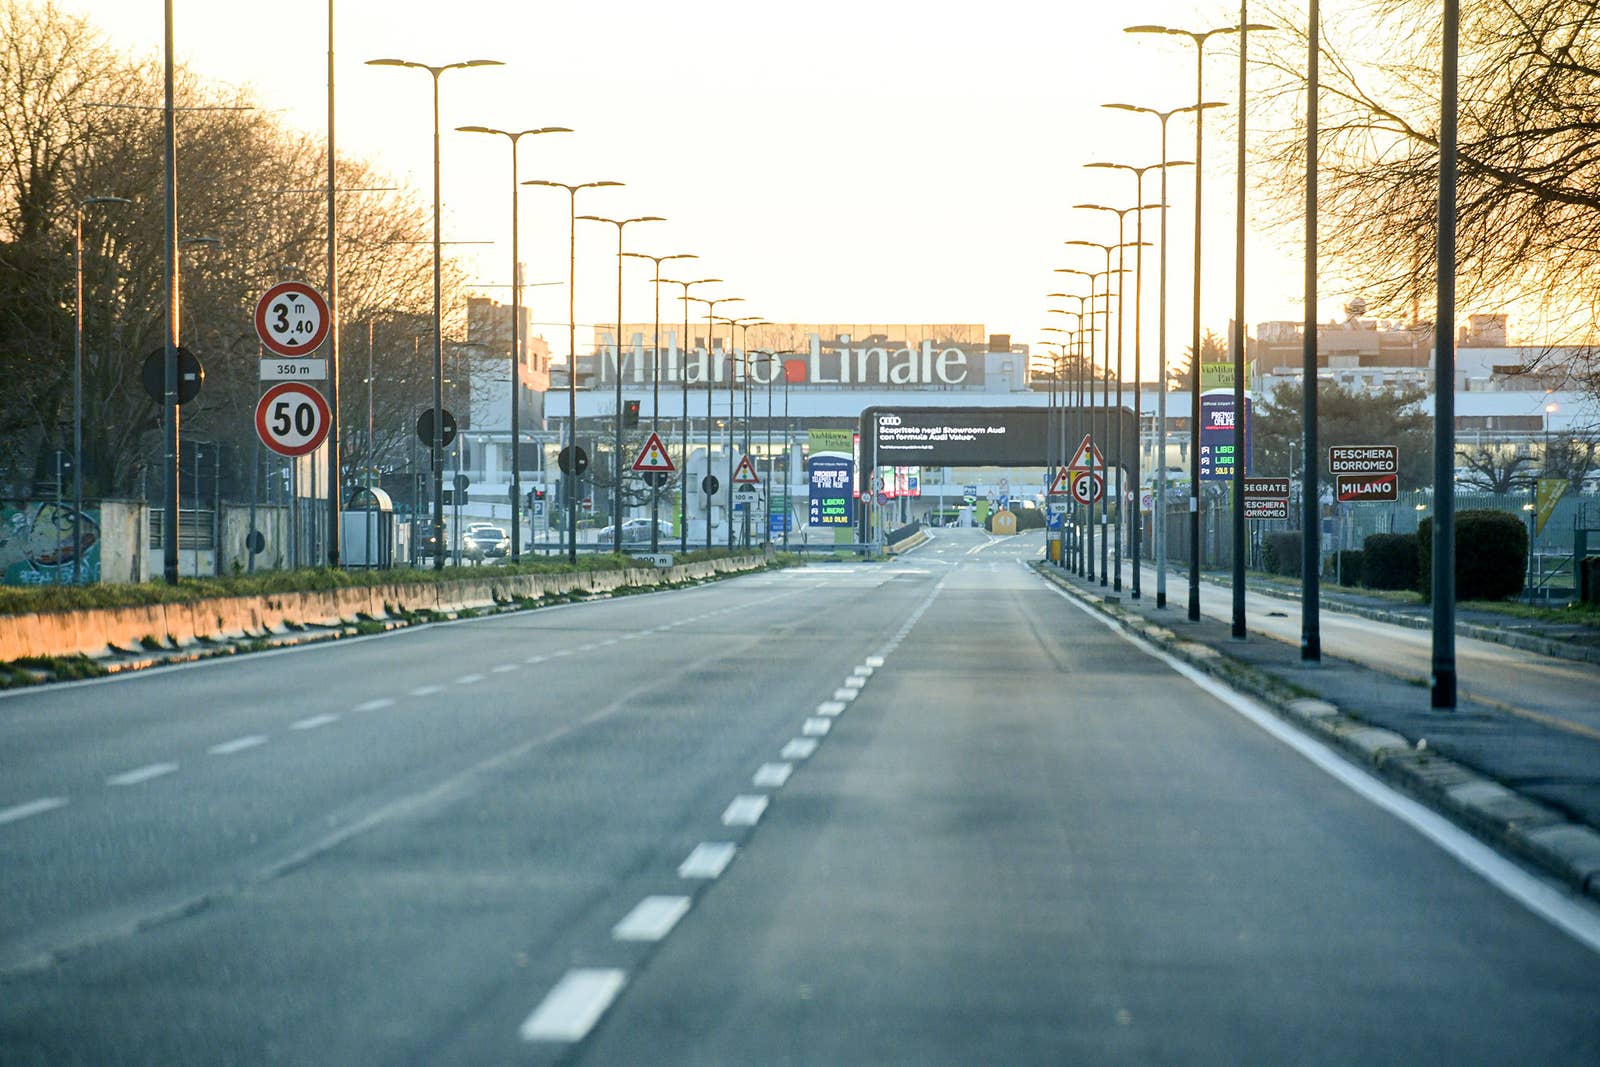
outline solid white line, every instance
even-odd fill
[[[617,940],[654,942],[662,940],[688,911],[690,907],[690,898],[686,896],[650,896],[643,899],[632,911],[613,927],[613,938]]]
[[[678,868],[679,877],[685,879],[714,879],[719,878],[736,854],[736,846],[730,842],[705,842],[696,846],[689,855]]]
[[[808,759],[817,749],[820,743],[814,738],[795,738],[788,742],[780,752],[780,758],[787,760],[793,760]]]
[[[339,716],[332,714],[322,714],[300,720],[291,724],[291,729],[301,731],[314,729],[331,724],[338,721]]]
[[[760,819],[770,800],[764,795],[754,795],[742,794],[735,797],[722,814],[722,824],[729,826],[754,826]]]
[[[0,809],[0,824],[15,822],[65,806],[68,802],[66,798],[57,797],[39,799],[4,809]]]
[[[395,701],[391,698],[379,698],[357,705],[353,710],[356,712],[369,712],[383,709],[394,705]]]
[[[176,763],[154,763],[107,778],[106,785],[119,787],[136,785],[177,771],[180,766]]]
[[[835,717],[841,714],[846,708],[846,703],[842,701],[826,701],[819,704],[816,709],[816,714],[831,717]]]
[[[485,676],[481,674],[471,673],[459,677],[455,680],[455,684],[460,685],[470,685],[475,684],[484,680]]]
[[[808,718],[803,722],[802,733],[807,736],[816,737],[826,735],[831,729],[831,720],[826,718]]]
[[[498,674],[509,673],[521,669],[519,664],[501,664],[496,666],[491,669],[491,673]]]
[[[833,695],[833,699],[837,701],[850,702],[854,700],[859,694],[858,688],[841,688],[836,690]]]
[[[569,971],[520,1026],[519,1033],[522,1041],[578,1042],[585,1037],[625,985],[628,976],[621,969],[579,968]]]
[[[1565,890],[1519,867],[1442,816],[1378,780],[1332,750],[1274,716],[1267,708],[1227,687],[1131,633],[1052,585],[1057,594],[1131,643],[1167,665],[1366,800],[1408,824],[1485,881],[1594,952],[1600,953],[1600,911],[1570,896]]]
[[[416,688],[410,691],[410,695],[416,697],[424,697],[433,695],[442,692],[445,687],[437,685],[425,685]]]
[[[211,755],[230,755],[266,744],[268,740],[264,735],[248,735],[212,746],[208,751]]]
[[[792,763],[768,763],[761,765],[753,777],[753,784],[759,788],[780,788],[787,782],[793,771]]]

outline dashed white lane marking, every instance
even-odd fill
[[[867,656],[864,662],[866,666],[874,668],[882,668],[885,664],[885,657],[880,655]]]
[[[455,684],[460,685],[470,685],[475,684],[484,680],[485,676],[481,674],[473,673],[469,673],[455,679]]]
[[[795,760],[808,759],[817,749],[820,743],[814,738],[795,738],[788,742],[780,752],[781,758],[787,760]]]
[[[854,668],[853,675],[857,677],[864,678],[870,677],[874,672],[874,667],[870,665],[864,665]]]
[[[526,658],[524,662],[530,665],[534,665],[544,662],[548,658],[543,655],[533,655]]]
[[[154,763],[106,778],[106,785],[122,787],[137,785],[175,772],[179,769],[178,763]]]
[[[754,826],[759,821],[770,800],[764,795],[753,795],[743,794],[735,797],[722,814],[722,824],[729,826]]]
[[[579,1042],[586,1036],[626,984],[627,974],[620,969],[600,968],[577,968],[567,972],[541,1003],[524,1021],[518,1031],[524,1042]]]
[[[792,763],[767,763],[760,766],[753,777],[753,784],[759,788],[780,788],[787,782],[793,771]]]
[[[491,669],[491,673],[496,674],[501,674],[508,673],[521,669],[519,664],[501,664],[496,666]]]
[[[437,694],[443,691],[444,687],[437,685],[424,685],[411,690],[410,695],[417,697],[424,697]]]
[[[621,636],[621,640],[625,641],[636,639],[642,635],[636,633],[626,633]],[[615,643],[614,641],[609,643]]]
[[[841,714],[847,706],[845,702],[836,700],[834,701],[826,701],[818,705],[816,709],[816,714],[824,716],[835,717]]]
[[[248,735],[212,746],[208,751],[211,755],[229,755],[244,751],[267,743],[268,738],[263,735]]]
[[[679,877],[685,879],[716,879],[721,875],[732,860],[736,852],[736,846],[730,842],[703,842],[694,848],[678,869]]]
[[[0,824],[12,823],[65,806],[69,802],[64,797],[48,797],[38,799],[22,804],[0,810]]]
[[[834,691],[833,697],[834,701],[851,702],[857,697],[859,690],[855,688],[841,688]]]
[[[826,718],[806,718],[802,728],[802,733],[809,737],[818,737],[826,735],[831,729],[831,720]]]
[[[643,899],[632,911],[613,927],[613,936],[615,940],[652,942],[662,940],[688,911],[690,907],[690,898],[686,896],[650,896]]]
[[[859,690],[866,685],[866,678],[858,676],[852,676],[844,680],[844,688]]]
[[[357,712],[369,712],[383,709],[394,705],[395,701],[391,698],[379,698],[368,701],[356,706],[353,710]]]
[[[588,646],[591,647],[598,648],[614,646],[618,643],[618,639],[611,639],[599,642],[593,646]]]
[[[326,726],[338,721],[339,716],[332,714],[321,714],[296,721],[290,725],[292,730],[302,731],[314,729]]]

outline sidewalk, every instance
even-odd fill
[[[1303,663],[1296,648],[1275,639],[1234,641],[1227,622],[1207,617],[1190,623],[1181,610],[1155,608],[1153,598],[1106,597],[1100,587],[1049,564],[1035,563],[1036,570],[1084,602],[1170,654],[1258,698],[1283,717],[1330,742],[1356,762],[1496,846],[1550,873],[1578,892],[1600,897],[1600,740],[1467,700],[1453,713],[1430,710],[1425,690],[1397,676],[1329,656],[1316,666]],[[1323,598],[1324,609],[1400,616],[1382,621],[1427,626],[1425,607],[1411,612],[1359,603],[1380,599],[1339,594]],[[1282,596],[1283,589],[1262,582],[1262,589]]]

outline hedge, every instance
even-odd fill
[[[1494,510],[1468,510],[1457,513],[1455,525],[1455,559],[1456,600],[1501,600],[1515,595],[1523,589],[1527,562],[1528,542],[1527,529],[1520,515]],[[1421,521],[1417,532],[1419,584],[1424,596],[1431,601],[1433,519],[1429,517]]]
[[[1379,533],[1368,536],[1364,541],[1361,571],[1361,584],[1369,588],[1384,590],[1406,590],[1419,588],[1418,544],[1416,535]]]
[[[1330,562],[1330,577],[1335,577],[1342,586],[1355,586],[1363,584],[1363,551],[1359,549],[1341,549]]]
[[[1275,531],[1267,533],[1264,540],[1262,556],[1264,568],[1270,573],[1284,575],[1299,575],[1301,571],[1301,548],[1302,536],[1299,532],[1289,531]]]

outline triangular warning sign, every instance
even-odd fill
[[[754,468],[751,458],[747,456],[742,458],[736,469],[732,481],[737,484],[758,484],[760,479]]]
[[[1071,461],[1068,465],[1068,469],[1078,471],[1099,469],[1105,467],[1105,458],[1095,445],[1090,434],[1085,434]]]
[[[634,472],[654,472],[671,473],[676,469],[669,456],[663,443],[655,432],[651,432],[632,466]]]
[[[1069,495],[1071,491],[1071,473],[1068,468],[1063,467],[1058,469],[1057,473],[1047,491],[1047,495]]]

